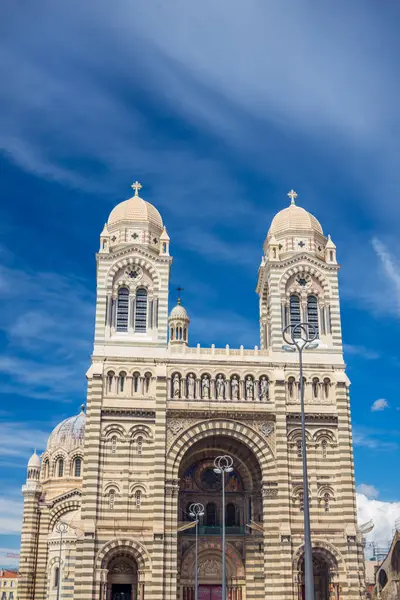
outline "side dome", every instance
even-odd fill
[[[304,231],[316,233],[323,235],[323,230],[321,225],[317,219],[310,213],[303,208],[293,203],[290,206],[277,213],[273,219],[268,234],[270,236],[274,235],[277,237],[290,232],[304,232]]]
[[[180,304],[177,304],[172,310],[170,314],[169,319],[178,319],[185,320],[189,321],[189,317],[187,312],[185,308]]]
[[[77,447],[83,446],[85,433],[86,419],[86,415],[84,411],[84,407],[82,404],[82,410],[78,415],[67,418],[56,426],[50,435],[47,445],[47,450],[51,452],[58,448],[62,448],[69,451]]]
[[[36,448],[34,452],[28,462],[28,469],[31,468],[35,468],[40,469],[41,465],[41,463],[40,458],[36,452]]]

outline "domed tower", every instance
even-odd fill
[[[142,346],[167,345],[168,290],[169,274],[172,259],[169,253],[170,240],[159,211],[151,204],[139,196],[140,185],[137,181],[133,186],[134,196],[120,203],[112,210],[100,236],[100,248],[97,258],[97,301],[95,343],[124,346],[128,343]]]
[[[186,310],[181,304],[181,300],[179,297],[176,306],[172,310],[168,319],[169,325],[169,342],[171,346],[188,346],[188,332],[190,320]]]
[[[290,206],[282,210],[274,217],[264,243],[264,254],[259,270],[257,289],[260,299],[260,327],[261,347],[273,351],[282,351],[282,331],[287,325],[302,322],[312,323],[318,336],[320,349],[341,349],[341,335],[337,281],[338,265],[336,259],[336,248],[329,236],[325,237],[321,224],[313,215],[295,203],[297,195],[293,190],[288,195],[291,200]]]

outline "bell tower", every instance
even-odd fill
[[[260,328],[261,348],[275,352],[280,352],[282,347],[282,330],[291,323],[308,322],[315,328],[319,342],[319,351],[342,351],[342,343],[340,319],[338,287],[338,273],[339,267],[336,260],[336,248],[329,236],[325,237],[320,223],[314,216],[296,204],[297,193],[292,189],[288,194],[291,204],[274,217],[264,243],[264,252],[259,270],[257,289],[260,299]]]
[[[167,346],[168,290],[170,267],[172,259],[169,253],[169,237],[158,210],[139,196],[141,185],[137,180],[132,186],[135,196],[118,204],[112,211],[100,237],[100,247],[97,257],[97,292],[95,346],[104,343],[113,346]]]

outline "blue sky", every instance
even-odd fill
[[[399,461],[400,405],[398,394],[400,315],[400,209],[397,172],[400,146],[398,55],[399,4],[367,0],[326,2],[290,0],[204,0],[200,3],[136,0],[111,3],[105,1],[16,3],[6,0],[0,8],[1,57],[0,124],[1,161],[0,252],[0,394],[0,461],[2,488],[0,499],[0,564],[6,564],[5,549],[17,547],[21,505],[20,487],[25,478],[25,464],[35,446],[42,450],[54,424],[77,411],[85,396],[85,376],[92,344],[95,281],[95,259],[98,237],[113,205],[130,196],[130,185],[136,178],[143,184],[142,197],[158,206],[168,228],[173,256],[172,291],[179,284],[185,288],[184,301],[192,319],[191,343],[253,346],[258,343],[257,297],[254,291],[263,242],[273,215],[288,204],[287,191],[293,187],[299,193],[298,203],[314,213],[337,245],[340,263],[343,328],[352,394],[356,471],[362,521],[371,515],[378,520],[372,538],[383,541],[390,536],[395,516],[400,514],[400,488],[392,467]]]

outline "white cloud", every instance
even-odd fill
[[[394,298],[393,304],[398,316],[400,315],[400,264],[399,262],[382,242],[377,238],[373,238],[372,244],[376,254],[380,260],[384,275],[385,275],[391,289],[391,294]]]
[[[371,411],[373,412],[382,411],[386,409],[389,405],[386,399],[382,398],[374,401],[371,407]]]
[[[396,520],[400,518],[400,502],[384,502],[372,498],[368,498],[365,494],[357,493],[357,500],[358,522],[360,526],[372,519],[374,523],[374,529],[366,537],[367,541],[376,543],[381,546],[387,546],[390,542],[393,536]]]
[[[357,492],[364,495],[368,498],[377,498],[379,495],[379,491],[372,485],[362,483],[362,484],[358,485],[357,488]]]
[[[353,425],[353,442],[355,446],[363,447],[375,450],[384,451],[391,451],[398,450],[399,446],[398,441],[398,432],[396,431],[373,429],[357,425]]]

